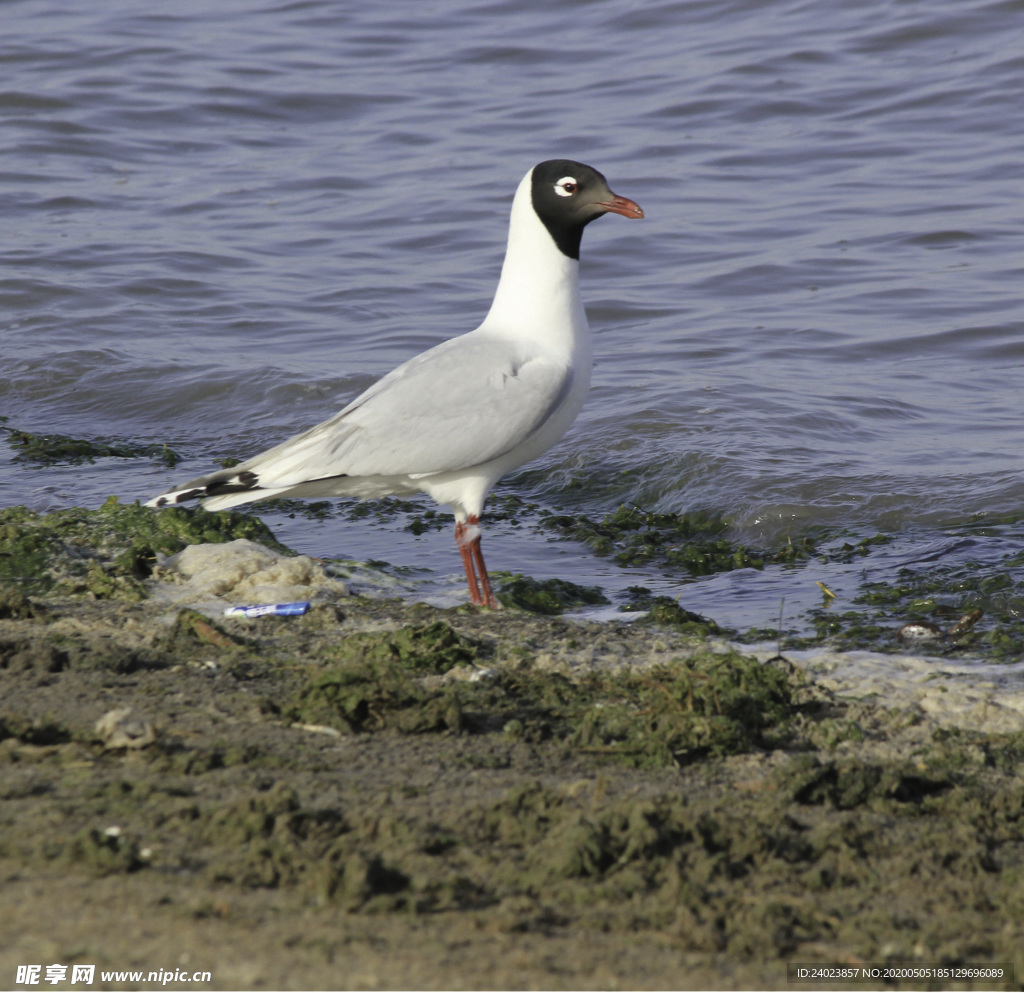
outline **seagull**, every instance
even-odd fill
[[[493,304],[478,328],[437,345],[399,365],[329,419],[236,466],[196,478],[147,502],[157,508],[201,498],[206,509],[219,510],[262,499],[341,497],[368,499],[422,492],[454,512],[456,538],[473,604],[499,609],[482,556],[480,519],[488,493],[502,476],[543,454],[560,440],[575,419],[589,389],[592,360],[591,337],[579,290],[579,250],[584,226],[608,212],[637,220],[645,215],[635,201],[613,194],[600,171],[578,162],[558,158],[535,165],[520,182],[512,203],[507,249]]]

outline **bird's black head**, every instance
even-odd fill
[[[636,203],[611,192],[604,176],[592,167],[570,160],[556,159],[539,163],[532,171],[532,202],[535,212],[552,236],[559,249],[569,258],[578,259],[583,228],[593,220],[608,212],[618,213],[629,218],[641,218],[645,215]]]

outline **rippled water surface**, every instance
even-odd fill
[[[7,0],[0,49],[0,414],[22,431],[167,444],[186,457],[173,471],[148,459],[104,459],[82,466],[20,462],[0,441],[0,505],[95,506],[110,494],[143,499],[228,457],[250,455],[325,417],[400,360],[481,320],[497,280],[514,186],[535,161],[561,155],[592,163],[648,212],[642,224],[609,217],[586,230],[582,275],[598,356],[592,397],[562,445],[499,487],[540,505],[600,517],[626,502],[661,512],[707,510],[725,515],[737,539],[768,546],[823,526],[856,538],[884,531],[896,540],[861,563],[732,573],[702,581],[596,558],[582,546],[499,519],[486,533],[491,566],[600,584],[609,592],[640,583],[731,625],[772,625],[784,596],[792,613],[820,600],[819,579],[842,595],[866,577],[917,561],[997,562],[1024,549],[1024,469],[1022,277],[1024,273],[1024,3],[972,0],[658,2],[634,1],[363,3],[314,0],[143,5],[125,0]],[[412,536],[401,514],[378,525],[266,515],[283,541],[313,554],[383,559],[410,568],[428,595],[459,595],[459,565],[448,529]]]

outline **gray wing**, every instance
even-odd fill
[[[515,343],[484,337],[465,336],[444,342],[395,369],[330,419],[235,468],[235,472],[248,470],[258,474],[260,487],[285,487],[328,476],[425,475],[462,469],[487,462],[516,448],[540,428],[568,396],[574,380],[572,366],[543,355],[533,355]]]

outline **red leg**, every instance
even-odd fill
[[[472,553],[472,538],[465,536],[469,529],[465,522],[456,522],[456,539],[466,574],[471,602],[480,606],[484,602],[481,596]],[[479,542],[479,534],[476,541]]]
[[[471,548],[474,562],[476,567],[476,571],[479,577],[483,603],[493,609],[501,609],[501,604],[493,593],[482,553],[480,537],[479,532]]]
[[[467,578],[471,602],[477,605],[485,605],[493,609],[501,609],[501,604],[493,594],[481,549],[481,539],[478,516],[469,516],[465,522],[456,522],[456,539],[462,559]]]

